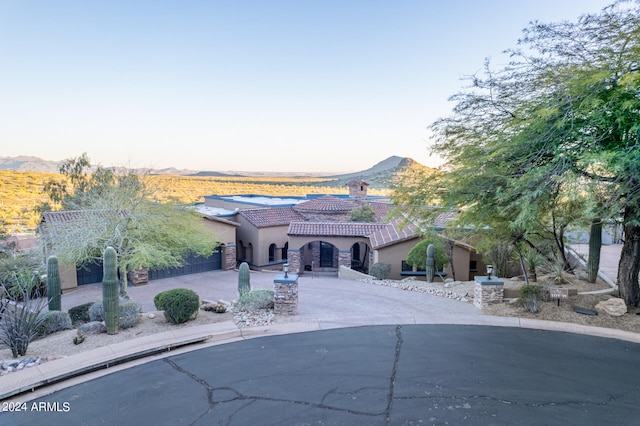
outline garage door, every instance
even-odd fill
[[[78,285],[91,284],[95,283],[102,282],[103,274],[103,266],[101,260],[99,263],[95,263],[89,264],[76,268],[76,276]]]
[[[222,267],[222,254],[221,250],[218,250],[210,256],[206,257],[194,255],[189,255],[185,260],[184,265],[180,267],[149,270],[149,280],[153,280],[204,272],[215,270],[220,270]]]
[[[149,280],[160,279],[209,271],[222,269],[222,251],[219,249],[209,257],[205,257],[194,255],[190,255],[186,258],[183,267],[149,270]],[[103,269],[102,262],[95,264],[91,264],[76,268],[77,281],[78,285],[98,283],[102,282],[103,274]]]

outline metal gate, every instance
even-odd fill
[[[198,256],[193,254],[186,257],[183,266],[175,268],[153,269],[149,270],[149,280],[160,279],[222,269],[222,251],[218,247],[215,252],[209,257]],[[102,282],[103,274],[103,266],[101,261],[98,263],[94,263],[81,266],[76,268],[76,275],[78,285],[90,284]]]
[[[102,282],[103,276],[103,265],[101,261],[98,263],[92,263],[85,265],[76,267],[76,276],[78,285],[91,284],[95,283]]]
[[[216,249],[218,250],[208,257],[193,255],[188,255],[184,262],[183,266],[179,267],[166,268],[162,269],[149,269],[149,280],[155,280],[209,271],[222,269],[222,253],[220,249]]]

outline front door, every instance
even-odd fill
[[[320,241],[320,268],[333,268],[333,254],[334,248],[332,244]]]

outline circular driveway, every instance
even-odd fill
[[[640,345],[624,341],[567,333],[516,328],[455,325],[391,325],[346,328],[258,338],[196,350],[149,362],[64,389],[25,404],[23,412],[0,412],[0,425],[324,425],[524,425],[557,424],[570,425],[637,424],[640,383]]]

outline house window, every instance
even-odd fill
[[[287,260],[288,258],[288,243],[287,241],[282,249],[282,256],[281,256],[283,260]]]
[[[471,260],[469,266],[469,271],[472,272],[476,272],[478,271],[477,266],[477,261],[475,260]]]
[[[269,258],[268,262],[274,262],[275,260],[276,246],[275,244],[271,244],[269,247],[269,255],[268,253]]]

